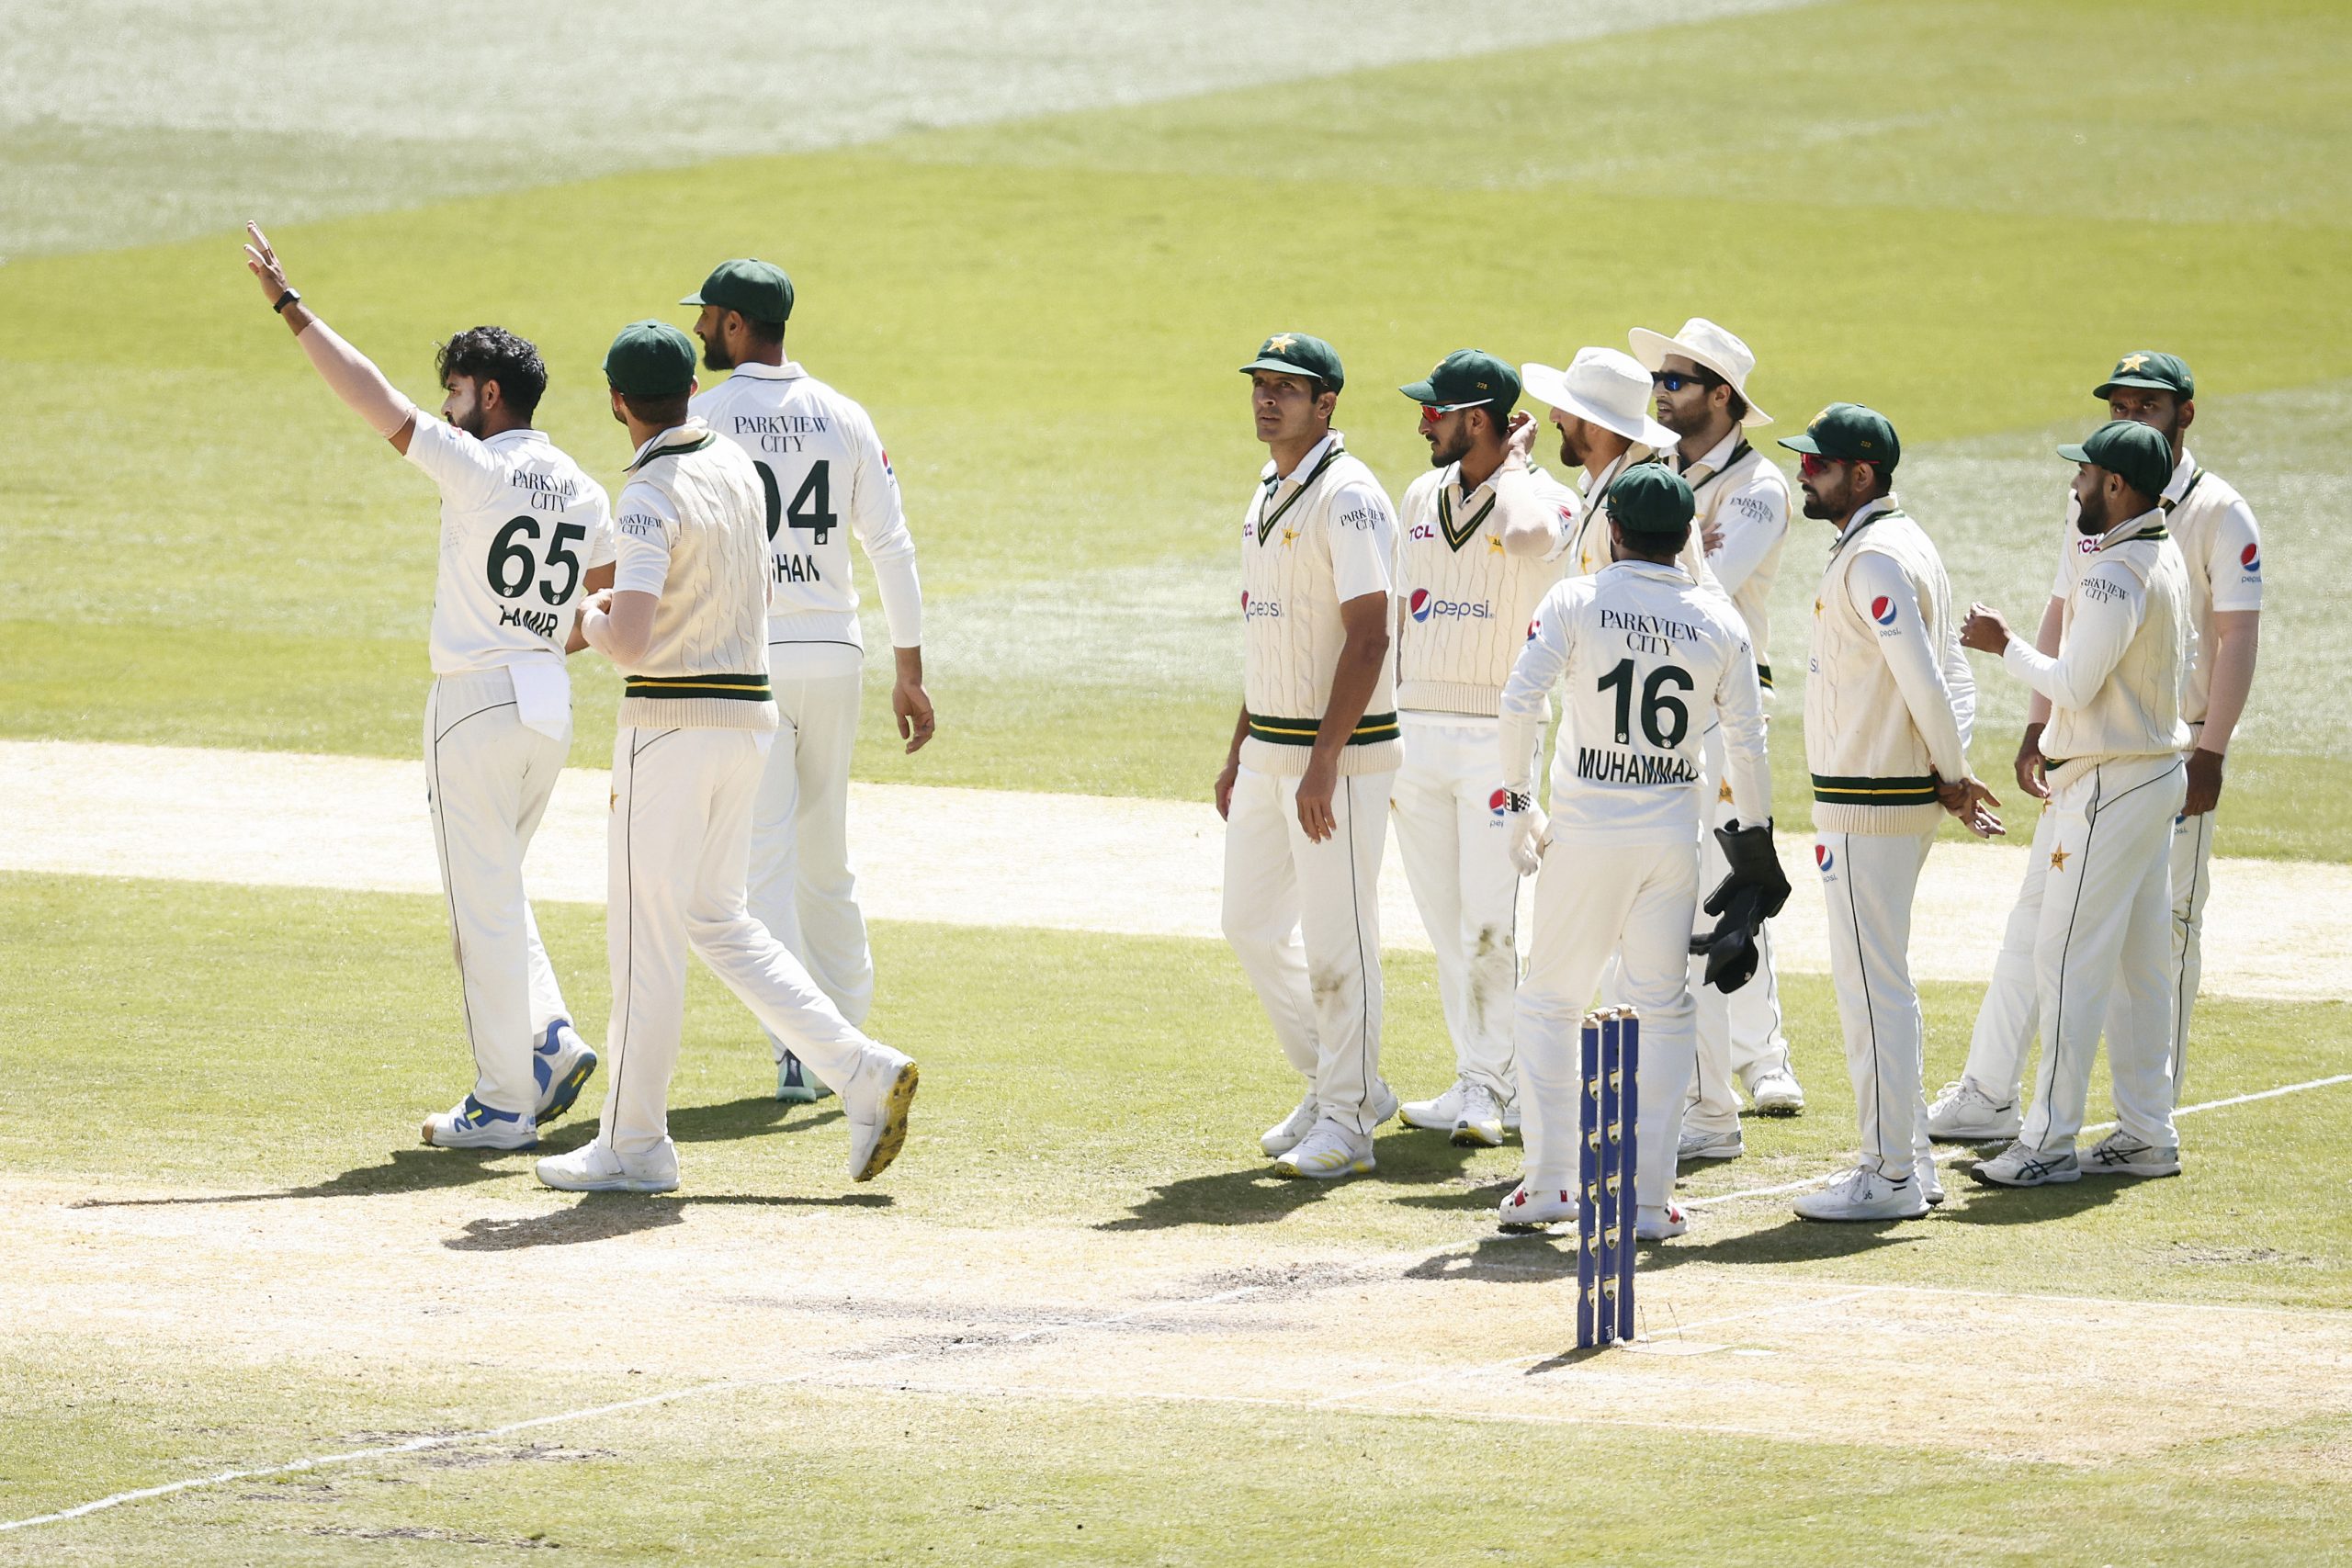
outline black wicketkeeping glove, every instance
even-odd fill
[[[1747,888],[1733,891],[1713,931],[1692,936],[1689,947],[1693,956],[1705,956],[1704,982],[1725,993],[1736,991],[1753,976],[1760,958],[1756,934],[1762,919],[1757,912],[1764,897],[1758,889]]]
[[[1742,829],[1736,820],[1715,829],[1714,835],[1728,864],[1728,874],[1702,906],[1709,915],[1724,915],[1735,895],[1746,889],[1758,892],[1749,932],[1781,910],[1792,890],[1774,849],[1770,822]]]

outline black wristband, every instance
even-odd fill
[[[289,304],[299,302],[302,297],[289,286],[274,303],[273,310],[280,315]]]

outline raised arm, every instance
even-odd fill
[[[265,296],[288,324],[323,381],[379,434],[387,438],[402,456],[406,456],[418,411],[367,357],[327,327],[291,288],[282,265],[256,223],[248,222],[245,261]]]

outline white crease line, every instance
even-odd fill
[[[2267,1100],[2352,1081],[2352,1072],[2177,1108],[2173,1114],[2177,1117]],[[1817,1188],[1838,1173],[1809,1178],[1792,1182],[1687,1200],[1681,1204],[1685,1209],[1702,1208],[1756,1198],[1780,1195]],[[1955,1164],[1976,1157],[1971,1148],[1948,1148],[1937,1156],[1938,1166]],[[2084,1134],[2101,1134],[2114,1130],[2118,1124],[2112,1121],[2084,1126],[2081,1131]]]

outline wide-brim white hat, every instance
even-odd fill
[[[1652,382],[1641,365],[1627,354],[1603,346],[1580,349],[1566,370],[1531,362],[1521,367],[1523,391],[1530,397],[1659,452],[1672,449],[1679,437],[1650,415]]]
[[[1774,423],[1748,396],[1746,382],[1755,365],[1754,355],[1742,340],[1705,318],[1691,318],[1673,337],[1638,327],[1629,334],[1632,351],[1646,372],[1658,372],[1668,355],[1684,357],[1723,378],[1747,404],[1747,412],[1741,423],[1749,428]]]

